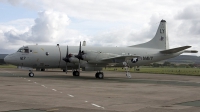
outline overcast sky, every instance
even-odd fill
[[[170,48],[178,47],[187,45],[191,45],[194,50],[200,50],[200,0],[147,0],[107,0],[103,1],[99,0],[30,0],[0,0],[0,54],[16,52],[18,48],[24,45],[37,44],[41,44],[54,45],[58,44],[63,45],[77,45],[78,47],[80,41],[87,41],[88,46],[128,46],[146,42],[154,37],[160,21],[161,19],[167,20],[169,41]],[[196,54],[200,56],[200,53]]]

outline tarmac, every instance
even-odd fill
[[[136,73],[132,73],[132,78],[130,79],[125,76],[125,72],[104,71],[104,79],[95,79],[95,72],[82,71],[79,77],[72,76],[72,72],[70,70],[67,74],[58,69],[55,70],[49,69],[46,71],[34,71],[35,77],[28,77],[28,70],[23,70],[7,68],[0,68],[0,111],[7,112],[200,112],[200,76],[186,76],[176,75],[158,74]]]

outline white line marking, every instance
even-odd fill
[[[62,93],[61,91],[60,93]]]
[[[48,88],[44,85],[40,85],[42,86],[46,88]]]
[[[30,81],[32,80],[27,80]]]
[[[36,84],[37,84],[37,82],[33,82]]]
[[[92,105],[98,107],[102,107],[96,104],[92,104]]]
[[[89,101],[84,101],[87,102]]]
[[[58,90],[52,89],[53,91],[57,91]]]
[[[75,97],[73,95],[67,94],[71,97]]]

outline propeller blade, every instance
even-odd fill
[[[70,58],[68,52],[68,47],[67,45],[66,57],[62,59],[66,62],[66,67],[65,71],[67,75],[67,69],[68,71],[67,67],[67,63],[70,62],[69,59]]]
[[[81,40],[80,42],[79,51],[79,55],[81,55]]]
[[[66,57],[68,57],[68,45],[67,48]]]

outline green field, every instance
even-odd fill
[[[17,68],[17,66],[8,64],[3,64],[5,65],[0,65],[0,68]]]
[[[200,76],[200,68],[181,68],[165,67],[159,67],[141,66],[139,71],[135,71],[133,67],[132,69],[131,67],[130,72],[135,73],[151,73],[164,74],[168,74],[183,75],[187,75]],[[114,71],[125,72],[125,69],[123,69],[119,67],[107,67],[105,70],[105,68],[102,70],[107,71]],[[17,66],[11,65],[0,65],[0,68],[17,68]]]
[[[165,67],[140,67],[140,70],[138,71],[134,71],[134,68],[130,69],[130,72],[141,73],[149,73],[164,74],[168,74],[183,75],[189,75],[200,76],[200,69],[198,68],[181,68]],[[125,72],[125,70],[121,68],[107,68],[103,70],[110,71],[116,71]],[[113,70],[116,69],[118,70]]]

